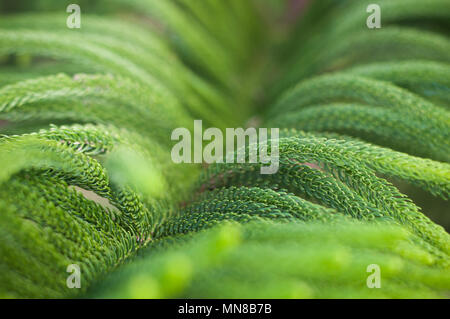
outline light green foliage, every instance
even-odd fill
[[[211,295],[220,298],[256,298],[261,297],[284,298],[325,298],[358,296],[368,298],[389,298],[407,295],[411,297],[442,297],[449,284],[450,277],[432,266],[433,258],[423,249],[413,244],[411,234],[401,228],[383,224],[377,226],[358,223],[343,222],[331,225],[314,223],[303,224],[295,222],[284,224],[269,222],[253,222],[240,227],[235,224],[227,224],[206,232],[170,243],[169,249],[161,242],[153,243],[147,254],[141,257],[94,290],[91,296],[111,298],[121,297],[130,298],[187,298],[203,298]],[[383,280],[386,289],[366,289],[366,268],[374,259],[384,271]]]
[[[450,103],[450,86],[447,75],[450,71],[449,64],[427,61],[405,61],[403,62],[377,63],[365,65],[348,70],[350,73],[381,80],[391,82],[398,86],[405,88],[430,100],[435,102],[435,106],[449,107]]]
[[[0,297],[13,298],[65,297],[130,298],[448,298],[450,289],[450,235],[442,225],[426,216],[447,216],[450,193],[450,43],[448,38],[449,2],[445,0],[378,0],[382,10],[382,29],[368,30],[365,23],[367,0],[313,1],[294,26],[280,21],[287,1],[201,0],[116,0],[82,4],[82,29],[66,29],[67,14],[58,0],[32,5],[17,0],[16,8],[30,8],[0,15]],[[181,126],[193,130],[193,119],[202,119],[205,127],[242,127],[246,125],[281,128],[278,140],[269,138],[269,150],[279,144],[279,170],[274,174],[260,175],[261,164],[174,164],[171,158],[171,131]],[[77,263],[81,269],[82,289],[68,289],[66,266]],[[381,289],[369,289],[366,284],[368,264],[381,266]],[[446,202],[445,208],[420,208],[423,197],[406,196],[407,187],[415,187],[428,203]]]

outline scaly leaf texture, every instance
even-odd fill
[[[0,15],[0,276],[0,298],[58,298],[63,297],[138,298],[448,298],[450,287],[450,235],[442,225],[427,217],[431,204],[422,209],[418,198],[406,196],[398,182],[418,189],[432,204],[450,198],[450,76],[450,44],[448,37],[449,2],[445,0],[381,0],[382,29],[369,30],[366,25],[368,0],[311,1],[295,24],[283,23],[271,8],[285,8],[284,16],[291,16],[289,2],[154,0],[83,2],[81,29],[66,29],[67,14],[57,0],[33,3],[17,0],[16,11]],[[182,126],[192,131],[194,119],[204,120],[204,127],[279,127],[279,137],[269,136],[268,147],[280,166],[275,174],[260,175],[261,163],[175,164],[171,158],[171,131]],[[367,266],[376,263],[382,273],[382,289],[367,288]],[[82,289],[71,289],[67,287],[68,265],[80,266]],[[262,153],[264,145],[245,145],[247,163],[250,148]],[[448,208],[437,213],[444,217]],[[238,151],[227,156],[235,159]]]

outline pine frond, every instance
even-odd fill
[[[198,234],[176,244],[172,242],[168,249],[158,246],[149,254],[118,272],[88,294],[93,297],[108,298],[183,298],[189,296],[199,298],[210,295],[226,298],[266,297],[277,298],[333,298],[339,296],[373,298],[399,298],[406,296],[444,298],[449,285],[449,275],[429,264],[433,258],[420,248],[411,243],[412,235],[401,227],[357,224],[348,222],[335,225],[289,223],[253,222],[244,226],[230,224],[215,228],[205,233]],[[385,271],[385,282],[389,289],[365,289],[365,268],[374,257]],[[399,253],[407,247],[411,255]]]
[[[382,27],[371,31],[366,25],[368,0],[315,1],[296,19],[287,1],[153,0],[83,1],[82,28],[66,29],[67,12],[62,11],[60,1],[31,2],[16,0],[14,10],[0,15],[0,298],[61,298],[66,297],[135,298],[446,298],[450,289],[450,240],[446,202],[450,197],[450,95],[448,23],[450,4],[447,0],[378,0],[382,10]],[[225,155],[232,160],[245,150],[245,163],[175,164],[171,157],[171,134],[176,127],[192,131],[197,118],[207,127],[223,129],[231,127],[280,128],[279,134],[269,136],[268,145],[250,145]],[[260,174],[265,163],[248,164],[250,149],[261,155],[266,146],[279,166],[275,174]],[[382,289],[367,289],[367,266],[377,264],[382,272]],[[81,268],[82,289],[67,288],[68,266],[75,264]]]

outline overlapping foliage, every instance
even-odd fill
[[[287,298],[380,297],[448,297],[450,286],[450,235],[427,215],[446,226],[450,188],[450,42],[448,38],[449,1],[381,0],[383,28],[366,29],[366,1],[314,1],[296,25],[282,26],[277,8],[289,6],[283,1],[204,0],[81,1],[82,29],[66,29],[65,3],[56,0],[39,3],[15,2],[15,10],[0,17],[0,152],[0,297],[214,297]],[[260,175],[259,164],[213,164],[208,167],[174,164],[170,157],[170,132],[177,127],[191,128],[194,119],[202,119],[207,125],[221,128],[241,126],[254,114],[262,127],[279,127],[280,170],[274,175]],[[366,285],[367,265],[379,264],[382,275],[382,289],[369,289]],[[80,264],[82,289],[69,289],[66,285],[67,265]]]

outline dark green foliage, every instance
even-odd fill
[[[403,185],[415,187],[432,199],[450,200],[450,43],[448,38],[449,2],[445,0],[378,0],[382,10],[382,29],[368,30],[365,25],[367,1],[314,1],[295,25],[284,25],[271,9],[286,7],[285,1],[203,0],[154,0],[82,2],[82,28],[70,30],[65,25],[67,16],[59,1],[51,0],[28,7],[18,0],[0,20],[0,297],[26,298],[47,297],[204,298],[447,298],[450,290],[450,234],[428,217],[428,212],[401,191]],[[205,127],[241,127],[245,125],[280,128],[279,140],[269,139],[269,147],[279,144],[279,171],[272,175],[260,175],[261,164],[174,164],[171,158],[171,130],[180,127],[193,128],[193,119],[202,119]],[[381,267],[382,289],[367,289],[367,265],[376,264]],[[67,288],[67,265],[80,264],[82,289]]]

